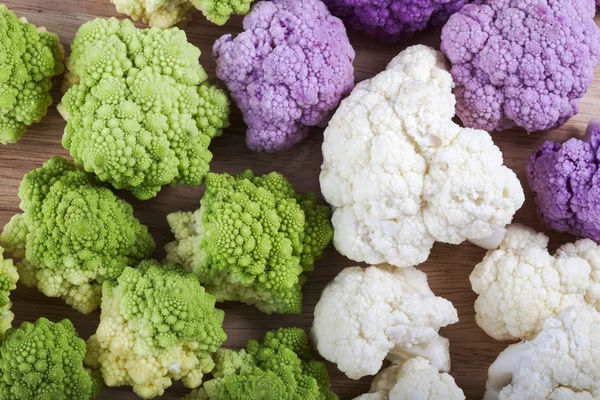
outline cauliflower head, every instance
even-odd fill
[[[305,273],[313,270],[315,261],[319,259],[333,236],[328,207],[318,205],[316,197],[312,192],[299,195],[285,177],[275,172],[259,177],[248,170],[234,177],[227,174],[208,174],[206,182],[206,191],[196,212],[179,212],[168,215],[168,221],[176,240],[166,246],[167,260],[185,265],[188,270],[197,274],[207,291],[215,296],[218,301],[240,301],[254,306],[266,313],[299,314],[302,310],[302,286],[306,280]]]
[[[393,365],[383,370],[374,378],[369,393],[359,396],[353,400],[464,400],[465,396],[462,390],[457,386],[453,377],[447,373],[439,373],[437,368],[431,365],[429,361],[419,356],[408,360],[399,365]]]
[[[115,188],[130,190],[138,199],[148,199],[157,195],[162,186],[167,184],[202,185],[213,155],[208,149],[211,139],[221,134],[223,128],[228,127],[229,101],[225,92],[207,82],[207,74],[197,61],[201,51],[188,42],[184,31],[177,29],[136,29],[130,20],[98,19],[84,24],[79,30],[71,46],[72,52],[67,62],[68,72],[66,81],[69,88],[58,107],[67,122],[62,145],[70,151],[71,156],[89,172],[95,173],[103,181],[110,181]]]
[[[13,263],[13,259],[4,258],[3,254],[5,249],[0,246],[0,342],[3,338],[5,332],[9,329],[14,318],[14,314],[10,311],[12,304],[9,298],[10,292],[16,289],[16,285],[19,279],[19,276],[16,268]]]
[[[228,34],[218,39],[213,48],[213,55],[217,64],[216,75],[226,83],[248,126],[246,142],[250,150],[272,152],[286,150],[303,140],[309,134],[309,127],[325,123],[342,98],[354,85],[354,70],[352,65],[355,55],[342,22],[337,18],[332,16],[320,0],[275,0],[257,3],[243,22],[244,31],[235,38]]]
[[[591,400],[600,398],[600,313],[589,307],[570,307],[554,318],[550,318],[544,322],[541,332],[532,340],[512,345],[503,351],[489,369],[484,400]]]
[[[201,385],[204,374],[210,372],[215,365],[210,356],[225,340],[226,336],[222,328],[225,312],[215,308],[215,298],[207,294],[194,275],[186,273],[178,264],[161,265],[155,260],[142,261],[136,268],[127,267],[116,281],[106,281],[102,288],[102,311],[97,332],[88,341],[88,352],[85,359],[85,364],[101,372],[105,383],[109,386],[131,385],[140,397],[147,399],[162,395],[174,380],[182,380],[186,387],[195,388]]]
[[[116,6],[117,12],[128,15],[135,21],[142,21],[148,24],[152,27],[163,28],[170,28],[179,23],[187,20],[192,12],[196,9],[200,10],[209,21],[219,25],[224,25],[232,15],[246,15],[250,10],[250,5],[253,0],[110,0]]]
[[[535,198],[538,209],[538,214],[544,225],[560,232],[567,232],[580,237],[585,237],[600,242],[600,175],[598,168],[600,161],[598,150],[600,146],[600,121],[590,121],[585,137],[581,140],[573,138],[563,144],[547,141],[531,154],[527,162],[527,173],[529,186],[535,194]]]
[[[475,267],[470,277],[472,288],[479,296],[475,302],[476,320],[479,326],[489,335],[498,340],[532,339],[538,333],[547,318],[556,316],[570,305],[589,305],[600,310],[600,246],[588,239],[566,244],[556,250],[555,255],[550,255],[548,248],[548,237],[520,224],[513,224],[508,227],[505,238],[498,249],[487,253],[482,262]]]
[[[90,400],[95,398],[102,386],[102,381],[98,375],[84,368],[83,361],[86,351],[86,344],[78,335],[72,323],[68,320],[54,323],[44,318],[40,318],[34,323],[25,322],[18,328],[9,329],[0,349],[0,398],[4,400],[75,400]]]
[[[100,305],[101,284],[104,280],[117,278],[126,266],[136,264],[152,254],[155,244],[146,227],[134,217],[132,207],[113,193],[94,177],[62,158],[54,157],[40,168],[25,175],[19,187],[20,206],[23,212],[12,217],[0,236],[1,244],[17,258],[21,259],[17,266],[21,281],[28,286],[35,286],[48,297],[61,297],[81,313],[90,313]]]
[[[456,84],[455,92],[457,99],[456,113],[467,127],[489,130],[502,130],[518,125],[530,132],[550,129],[562,125],[578,112],[580,100],[592,84],[594,68],[600,59],[600,30],[594,21],[595,11],[594,0],[481,0],[464,7],[450,18],[442,31],[441,49],[452,63],[452,76]]]
[[[393,59],[384,72],[357,85],[349,97],[342,102],[324,133],[322,173],[320,177],[322,194],[333,207],[334,245],[339,252],[353,260],[376,264],[387,263],[400,267],[415,266],[426,260],[435,241],[458,244],[467,239],[481,239],[492,235],[511,221],[514,214],[524,202],[524,194],[518,179],[512,171],[503,165],[502,155],[487,132],[462,128],[453,122],[455,100],[452,94],[453,81],[446,68],[442,54],[428,47],[420,45],[408,48]]]
[[[323,0],[333,15],[340,17],[349,27],[359,30],[381,42],[392,43],[407,40],[426,28],[444,23],[451,15],[473,0],[399,0],[377,1],[351,0]]]
[[[313,359],[305,332],[299,328],[284,328],[268,332],[261,343],[251,339],[243,350],[218,349],[214,356],[216,366],[212,373],[215,378],[205,382],[202,389],[197,390],[187,396],[185,400],[245,400],[249,399],[274,400],[312,399],[317,400],[337,400],[338,398],[330,389],[330,382],[328,372],[324,364]]]
[[[314,312],[314,321],[312,329],[312,337],[321,356],[337,365],[339,369],[352,379],[359,379],[364,376],[376,374],[381,368],[385,358],[394,361],[401,361],[416,355],[429,359],[436,368],[447,372],[450,368],[449,347],[448,340],[438,334],[439,328],[458,322],[457,311],[448,300],[435,296],[429,287],[425,273],[413,268],[398,269],[391,266],[373,266],[365,269],[358,267],[344,268],[324,290]]]
[[[48,106],[52,105],[52,99],[49,93],[52,86],[51,77],[61,74],[64,69],[64,51],[57,35],[46,31],[44,27],[37,27],[27,22],[25,18],[19,18],[4,5],[0,3],[0,47],[3,51],[0,55],[0,144],[15,143],[19,140],[29,125],[39,122],[46,114]]]

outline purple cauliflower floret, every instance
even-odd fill
[[[550,129],[562,125],[578,112],[580,99],[590,87],[593,79],[593,71],[600,58],[600,30],[594,22],[595,8],[594,0],[476,0],[474,4],[467,5],[451,17],[443,29],[441,48],[452,64],[451,72],[456,85],[457,114],[466,126],[489,131],[506,129],[515,126],[520,126],[531,132]]]
[[[227,85],[235,102],[241,110],[248,127],[246,141],[250,150],[272,152],[286,150],[306,138],[310,127],[325,123],[341,100],[354,86],[354,75],[353,62],[355,53],[349,42],[343,23],[331,14],[320,0],[275,0],[271,2],[258,2],[244,19],[244,31],[234,38],[230,35],[222,36],[213,46],[213,55],[217,64],[217,74]]]
[[[527,172],[530,189],[536,194],[536,203],[538,207],[538,214],[543,223],[550,228],[562,232],[567,232],[576,236],[590,238],[600,243],[600,174],[599,170],[600,158],[600,121],[590,121],[585,137],[581,140],[573,138],[562,144],[547,141],[530,156],[527,163]]]
[[[411,38],[417,33],[429,27],[441,24],[447,21],[450,16],[461,9],[465,5],[473,0],[323,0],[333,14],[339,17],[347,23],[349,27],[363,32],[379,41],[387,43],[395,43]]]

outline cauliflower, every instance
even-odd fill
[[[585,137],[581,140],[573,138],[562,144],[547,141],[530,156],[527,163],[527,171],[529,186],[536,195],[536,203],[538,207],[538,214],[544,225],[561,232],[567,232],[580,237],[588,237],[600,243],[600,203],[598,199],[600,195],[600,173],[598,173],[600,138],[600,121],[591,121]]]
[[[78,335],[73,325],[68,319],[54,324],[43,317],[32,323],[25,322],[18,328],[8,330],[0,348],[0,400],[90,400],[96,397],[101,388],[102,382],[99,376],[83,367],[83,361],[86,350],[85,342]]]
[[[17,266],[21,281],[28,286],[37,286],[41,292],[50,297],[61,297],[81,313],[89,313],[99,307],[101,284],[104,280],[117,278],[126,266],[135,264],[152,254],[155,244],[146,227],[134,217],[132,207],[105,187],[93,176],[88,174],[62,158],[54,157],[41,168],[26,174],[20,185],[19,192],[23,213],[13,216],[0,236],[3,246],[17,258],[21,259]]]
[[[389,367],[380,372],[374,379],[369,392],[354,399],[355,400],[465,400],[464,392],[457,386],[452,376],[446,373],[439,373],[437,369],[431,365],[429,361],[420,357],[416,357],[408,360],[401,364],[401,366],[395,365]]]
[[[139,396],[146,399],[162,395],[173,379],[182,381],[186,387],[193,388],[200,386],[204,375],[212,370],[214,364],[210,356],[227,338],[223,329],[224,312],[214,308],[216,298],[207,294],[194,275],[185,273],[181,267],[175,264],[161,265],[152,259],[139,264],[137,268],[127,267],[116,281],[105,281],[102,290],[102,311],[97,332],[88,341],[88,352],[85,359],[86,365],[100,370],[107,386],[131,385]]]
[[[46,115],[47,109],[52,103],[52,99],[49,93],[52,85],[51,78],[62,73],[64,69],[63,63],[64,51],[56,35],[47,31],[42,27],[37,28],[24,18],[18,19],[15,14],[4,5],[0,3],[0,47],[2,51],[0,55],[0,144],[15,143],[19,140],[29,125],[38,122]]]
[[[130,190],[138,199],[148,199],[155,196],[165,184],[201,185],[213,156],[208,149],[211,139],[221,134],[223,128],[228,127],[229,99],[224,91],[207,83],[207,74],[197,61],[201,51],[188,42],[184,32],[176,28],[168,30],[153,29],[137,30],[129,20],[119,21],[113,18],[109,20],[99,19],[84,24],[79,30],[71,46],[72,52],[67,62],[68,71],[66,88],[71,85],[58,108],[67,122],[63,143],[77,163],[82,164],[87,171],[97,174],[102,181],[109,181],[117,188]]]
[[[547,249],[548,237],[520,224],[513,224],[508,227],[506,235],[498,250],[488,252],[482,262],[476,266],[470,277],[472,288],[479,296],[475,302],[476,320],[479,326],[489,335],[498,340],[531,339],[539,332],[544,321],[549,317],[555,316],[571,305],[590,305],[600,310],[600,246],[588,239],[580,240],[572,244],[566,244],[558,249],[553,257]]]
[[[442,371],[450,371],[449,341],[438,334],[440,328],[458,321],[457,311],[448,300],[435,296],[429,287],[424,273],[414,268],[397,269],[391,266],[373,266],[368,268],[354,267],[345,268],[324,290],[314,312],[314,321],[312,329],[312,337],[321,356],[334,363],[351,379],[359,379],[364,376],[376,374],[382,367],[383,360],[400,361],[416,356],[429,359],[435,367]]]
[[[427,46],[411,46],[394,58],[385,71],[372,79],[360,83],[337,110],[324,134],[321,188],[326,199],[333,207],[334,244],[338,251],[353,260],[373,264],[388,263],[400,267],[417,265],[426,260],[435,241],[458,244],[467,239],[481,239],[491,237],[509,223],[524,201],[524,195],[517,176],[503,164],[502,155],[487,132],[461,128],[453,122],[455,100],[451,92],[453,83],[444,63],[443,55]],[[498,243],[481,243],[492,248]]]
[[[163,28],[170,28],[179,23],[188,19],[193,10],[197,9],[201,11],[208,20],[218,25],[224,25],[232,15],[246,15],[249,11],[252,0],[110,0],[115,5],[118,12],[129,16],[136,21],[142,21],[148,24],[152,27]]]
[[[451,17],[442,30],[441,49],[453,64],[451,72],[456,84],[457,114],[467,127],[489,130],[501,130],[516,126],[523,127],[529,132],[551,129],[562,125],[578,112],[580,100],[592,84],[594,68],[600,59],[600,30],[594,21],[595,11],[594,0],[481,0],[467,6]]]
[[[343,20],[352,28],[359,30],[381,42],[393,43],[409,39],[419,32],[430,26],[438,25],[445,22],[450,16],[472,0],[399,0],[377,1],[353,0],[323,0],[332,13]]]
[[[245,349],[238,350],[218,349],[214,356],[216,365],[213,373],[214,379],[205,382],[202,389],[196,390],[186,397],[186,400],[227,400],[268,399],[281,400],[304,399],[335,400],[339,399],[330,389],[329,376],[325,365],[313,359],[305,332],[299,328],[283,328],[266,333],[262,342],[250,340]]]
[[[19,279],[16,267],[13,264],[13,259],[6,259],[3,257],[4,249],[0,245],[0,342],[3,338],[4,334],[11,326],[14,315],[10,310],[12,305],[9,298],[10,292],[16,289],[16,284]]]
[[[243,23],[245,31],[233,39],[230,34],[222,36],[213,46],[213,55],[217,64],[217,76],[226,83],[248,126],[246,141],[250,150],[272,152],[286,150],[306,137],[309,132],[309,127],[325,123],[343,96],[354,87],[354,70],[352,65],[355,53],[349,42],[344,26],[338,18],[332,16],[320,0],[274,0],[256,4]]]
[[[489,369],[484,400],[591,400],[600,398],[600,313],[588,307],[572,307],[562,312],[558,317],[546,320],[540,333],[532,340],[512,345],[502,352]]]
[[[315,193],[297,194],[286,178],[276,172],[260,177],[254,176],[250,170],[235,177],[225,174],[208,174],[206,182],[206,190],[199,209],[195,212],[179,212],[168,215],[168,221],[176,240],[166,246],[167,260],[180,263],[199,276],[201,284],[220,301],[241,301],[255,306],[263,312],[269,313],[297,314],[302,311],[302,286],[306,280],[305,273],[313,270],[315,260],[319,259],[330,241],[333,233],[329,218],[329,208],[317,205]]]

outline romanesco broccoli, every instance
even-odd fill
[[[215,354],[215,368],[213,372],[214,379],[206,382],[202,389],[194,391],[185,398],[189,400],[271,400],[293,400],[297,399],[318,400],[334,400],[339,398],[330,390],[329,376],[325,365],[313,359],[305,332],[298,328],[286,328],[268,332],[261,343],[250,339],[246,348],[238,351],[219,349]]]
[[[97,174],[102,181],[110,181],[115,187],[130,190],[138,199],[148,199],[155,196],[165,184],[199,185],[203,182],[213,155],[208,149],[211,139],[221,134],[223,128],[228,126],[229,100],[225,91],[207,83],[207,74],[198,62],[200,50],[188,42],[184,30],[136,29],[130,20],[119,21],[114,19],[98,19],[84,24],[79,30],[71,46],[72,52],[67,62],[68,70],[65,89],[71,85],[58,108],[67,122],[63,143],[77,163],[82,164],[87,171]]]
[[[47,296],[64,298],[67,303],[83,313],[90,313],[100,305],[101,284],[104,280],[117,278],[126,266],[133,265],[150,256],[156,246],[147,229],[134,217],[132,207],[126,202],[120,199],[93,176],[60,157],[54,157],[41,168],[28,173],[22,180],[19,191],[23,213],[15,215],[5,227],[0,239],[5,248],[21,260],[17,265],[21,281],[28,286],[35,286]]]
[[[314,193],[298,195],[286,178],[276,172],[260,177],[254,176],[250,170],[235,177],[225,174],[207,174],[206,191],[201,201],[201,208],[194,213],[182,212],[170,214],[167,219],[177,240],[166,246],[168,260],[181,263],[200,277],[200,282],[220,301],[234,300],[254,305],[263,312],[295,314],[302,311],[302,296],[301,287],[305,280],[304,272],[314,270],[314,264],[332,238],[333,232],[329,219],[329,208],[318,205]]]
[[[44,27],[37,28],[24,18],[18,19],[16,15],[4,5],[0,4],[0,144],[14,143],[18,141],[29,125],[40,121],[46,114],[48,106],[52,104],[52,99],[49,92],[52,85],[51,78],[63,72],[64,51],[56,35],[46,31]]]
[[[33,323],[24,322],[19,328],[8,330],[0,348],[0,399],[5,400],[89,400],[94,398],[100,390],[102,383],[98,374],[91,372],[83,367],[83,361],[86,350],[85,342],[78,335],[72,323],[68,319],[55,323],[42,318]]]
[[[86,364],[101,371],[105,382],[109,386],[131,385],[136,393],[143,398],[150,398],[162,394],[172,381],[181,379],[186,387],[193,388],[200,386],[204,375],[213,369],[214,363],[210,356],[227,338],[223,329],[224,312],[215,308],[215,298],[207,293],[193,274],[188,274],[179,265],[171,264],[162,266],[154,260],[143,261],[137,268],[126,268],[117,281],[107,281],[103,284],[101,321],[97,331],[88,341],[88,353],[85,360]]]
[[[19,278],[16,267],[13,264],[12,259],[5,259],[3,255],[4,250],[0,245],[0,340],[2,339],[6,330],[10,328],[14,315],[10,310],[12,304],[11,303],[9,297],[10,292],[16,288],[16,284]]]

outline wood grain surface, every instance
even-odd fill
[[[480,399],[483,393],[488,366],[508,343],[497,342],[487,336],[475,323],[473,305],[476,296],[471,290],[468,277],[472,269],[483,257],[485,251],[468,243],[457,246],[436,244],[428,261],[419,267],[428,274],[430,285],[435,293],[452,301],[459,312],[460,322],[440,331],[451,340],[452,374],[469,399]],[[250,168],[259,174],[276,170],[287,176],[299,191],[319,191],[322,131],[314,128],[308,139],[288,152],[277,154],[254,153],[246,148],[244,140],[245,127],[238,110],[233,113],[231,127],[210,145],[214,156],[211,166],[212,171],[234,173]],[[52,91],[55,102],[41,123],[32,126],[17,145],[0,146],[0,227],[7,223],[11,216],[19,211],[18,186],[22,176],[55,155],[69,156],[60,144],[65,123],[54,108],[60,96],[58,78]],[[304,313],[297,316],[264,315],[252,307],[236,303],[226,303],[219,305],[226,313],[224,328],[228,335],[226,346],[239,349],[249,338],[260,338],[267,330],[279,327],[298,326],[308,330],[312,323],[314,307],[323,288],[342,268],[356,264],[329,248],[304,286]],[[540,230],[541,226],[536,217],[534,202],[525,180],[525,162],[530,153],[545,140],[564,141],[572,137],[582,137],[587,123],[600,108],[600,70],[592,88],[582,101],[581,112],[560,129],[529,135],[519,129],[492,134],[495,142],[504,153],[505,163],[517,173],[525,189],[527,202],[514,219]],[[5,0],[7,6],[36,25],[44,25],[51,31],[57,33],[67,49],[79,26],[86,21],[98,17],[118,16],[110,0]],[[197,209],[204,187],[165,187],[156,198],[144,202],[136,200],[126,192],[118,193],[133,204],[136,216],[148,226],[158,244],[155,257],[162,260],[164,254],[163,245],[172,239],[165,216],[172,211]],[[44,316],[55,321],[65,318],[71,319],[85,340],[93,333],[98,323],[99,312],[88,315],[79,314],[59,299],[46,298],[36,290],[19,285],[12,297],[17,324]],[[407,45],[421,43],[439,48],[439,29],[426,32],[411,42],[396,46],[380,45],[355,32],[348,33],[357,54],[355,64],[357,82],[368,78],[383,70],[388,62]],[[212,43],[222,34],[241,32],[241,18],[235,18],[223,27],[212,26],[198,12],[184,28],[190,41],[202,50],[201,62],[213,79],[215,66],[211,56]],[[328,363],[334,392],[343,400],[350,399],[367,391],[371,380],[370,376],[355,382],[350,380],[333,365]],[[137,399],[129,387],[103,389],[98,399]],[[160,398],[177,400],[190,391],[177,382]],[[551,237],[552,249],[574,239],[569,236],[547,232]]]

